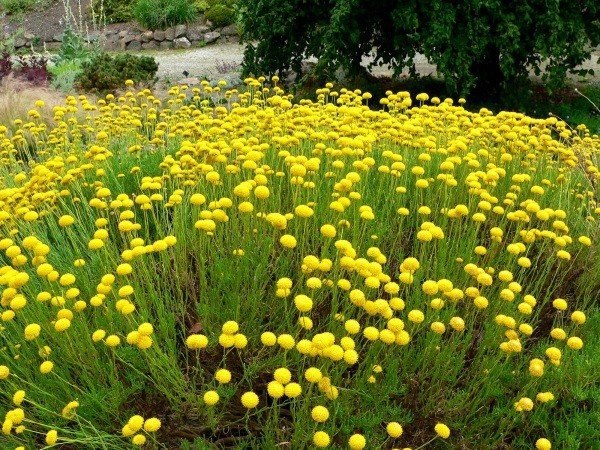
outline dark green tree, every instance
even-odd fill
[[[600,44],[600,3],[596,0],[524,0],[520,1],[490,0],[272,0],[239,0],[243,41],[250,42],[246,50],[244,66],[247,73],[270,73],[289,70],[300,71],[302,59],[312,56],[318,57],[317,69],[326,74],[341,66],[349,76],[356,75],[366,68],[362,65],[363,56],[373,54],[376,64],[390,64],[397,74],[407,68],[414,71],[414,56],[420,52],[438,67],[450,93],[464,95],[475,90],[491,95],[518,91],[519,87],[526,86],[530,70],[542,77],[550,87],[558,87],[564,80],[566,75],[591,56],[592,50]]]

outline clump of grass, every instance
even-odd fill
[[[48,126],[51,125],[53,116],[52,107],[64,104],[64,94],[47,87],[35,86],[21,79],[10,76],[0,79],[0,123],[14,128],[14,120],[26,118],[28,111],[32,109],[36,101],[42,101],[47,105],[42,111],[40,120]]]

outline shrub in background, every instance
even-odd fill
[[[38,55],[22,56],[13,56],[8,52],[5,51],[0,57],[0,80],[11,77],[21,80],[35,86],[46,86],[50,78],[50,74],[48,68],[48,62],[47,58]]]
[[[206,10],[205,14],[206,18],[210,21],[217,27],[223,27],[231,24],[235,22],[235,10],[231,7],[221,3],[219,3],[210,7]]]
[[[94,11],[98,14],[108,23],[118,23],[131,21],[133,19],[132,2],[127,0],[95,0],[93,4]]]
[[[0,12],[4,11],[10,14],[17,14],[22,13],[28,11],[32,9],[37,5],[42,4],[43,0],[0,0]]]
[[[129,54],[120,54],[113,57],[105,53],[102,53],[95,56],[90,60],[83,63],[81,68],[82,70],[75,80],[75,86],[86,91],[103,93],[113,92],[123,87],[126,80],[130,79],[137,83],[146,84],[150,85],[154,82],[158,66],[154,58],[146,56],[137,56]]]
[[[193,3],[188,0],[137,0],[133,12],[135,19],[143,26],[149,29],[163,29],[168,27],[193,21],[196,17],[197,12]]]
[[[53,61],[54,65],[50,67],[50,72],[52,76],[51,84],[55,88],[66,92],[72,89],[76,78],[82,71],[82,67],[83,63],[91,61],[94,57],[100,53],[100,49],[97,44],[89,43],[81,36],[68,27],[63,34],[61,46],[56,57]]]

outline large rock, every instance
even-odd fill
[[[151,31],[146,31],[141,34],[141,42],[145,43],[150,42],[153,38],[153,34],[155,34]]]
[[[180,24],[182,25],[177,25],[174,27],[175,37],[176,39],[185,35],[187,30],[187,26],[184,24]]]
[[[181,37],[185,35],[187,29],[186,25],[178,25],[176,26],[167,28],[165,31],[165,39],[169,41],[172,41],[177,38]]]
[[[161,30],[156,30],[155,32],[154,30],[153,36],[154,40],[161,42],[165,40],[165,31]]]
[[[212,43],[214,42],[221,37],[221,34],[219,32],[213,31],[205,34],[204,33],[203,40],[208,44]]]
[[[112,40],[108,40],[103,43],[102,49],[106,51],[116,51],[120,49],[120,44],[118,41]]]
[[[142,43],[138,40],[132,40],[127,44],[126,49],[129,50],[138,51],[142,49]]]
[[[193,25],[195,26],[190,26],[187,31],[187,36],[190,41],[199,41],[204,39],[204,34],[205,34],[210,31],[209,27],[205,25]]]
[[[126,44],[127,44],[134,40],[135,39],[135,35],[129,34],[127,34],[121,37],[121,41]]]
[[[185,37],[180,37],[175,39],[174,38],[173,44],[174,42],[174,47],[177,49],[186,49],[191,47],[191,44],[189,40]]]
[[[159,47],[159,43],[157,41],[151,40],[151,41],[143,43],[141,44],[142,49],[147,50],[151,50],[156,49]]]
[[[221,34],[224,36],[237,36],[238,34],[238,29],[237,25],[233,24],[231,24],[221,29]]]
[[[160,42],[159,47],[161,49],[169,49],[173,48],[173,43],[174,42],[165,40],[165,41]]]

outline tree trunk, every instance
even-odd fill
[[[500,50],[496,47],[490,44],[480,59],[472,64],[472,72],[476,80],[474,88],[472,92],[474,96],[484,98],[491,98],[498,99],[502,91],[502,86],[504,79],[500,66]]]

